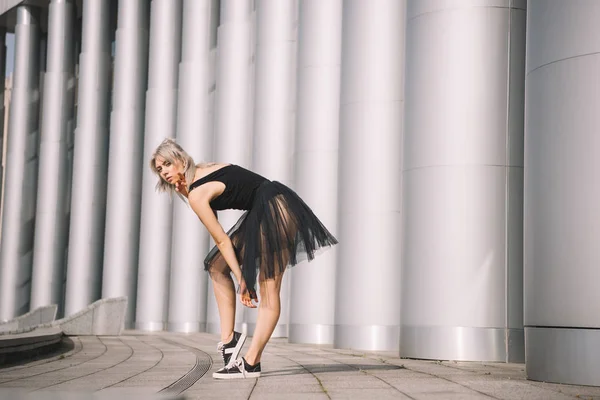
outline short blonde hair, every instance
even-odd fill
[[[156,190],[160,192],[168,192],[171,196],[176,193],[184,202],[186,198],[175,190],[175,185],[163,180],[156,168],[156,158],[160,157],[173,164],[180,163],[183,167],[183,173],[188,187],[194,180],[196,169],[196,165],[192,157],[174,140],[166,137],[156,149],[152,155],[150,162],[150,169],[158,176],[159,180],[156,186]]]

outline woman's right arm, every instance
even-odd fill
[[[243,278],[241,269],[237,259],[235,251],[231,240],[220,224],[213,209],[210,206],[210,201],[213,197],[213,193],[210,190],[210,185],[207,185],[200,190],[196,189],[188,194],[188,200],[192,208],[209,232],[225,261],[232,271],[239,284],[243,285]],[[253,308],[257,307],[252,302],[251,298],[247,296],[242,296],[241,300],[244,305]]]

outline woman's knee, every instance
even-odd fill
[[[209,275],[213,283],[218,285],[221,284],[225,284],[229,285],[233,280],[230,274],[223,271],[216,271],[210,270]]]
[[[259,308],[260,308],[274,312],[280,312],[281,307],[280,302],[280,297],[278,293],[270,293],[265,296],[261,296],[259,304]]]
[[[280,303],[281,281],[280,277],[276,277],[272,279],[267,279],[259,281],[260,294],[261,296],[260,306],[271,309],[280,309]]]

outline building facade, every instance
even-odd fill
[[[214,243],[186,204],[155,192],[156,178],[147,166],[153,150],[166,137],[175,138],[197,160],[237,163],[296,189],[339,240],[340,245],[287,272],[282,291],[282,315],[274,335],[301,343],[316,343],[365,350],[398,350],[402,356],[426,359],[525,362],[530,379],[600,386],[599,292],[595,288],[600,252],[595,244],[600,227],[600,187],[597,178],[600,91],[597,86],[600,2],[592,0],[243,0],[0,0],[1,50],[7,33],[15,34],[14,72],[3,88],[2,218],[0,248],[0,319],[9,319],[42,305],[59,304],[59,315],[71,315],[99,298],[128,296],[127,327],[148,331],[219,332],[219,321],[211,285],[201,261]],[[257,313],[238,304],[237,328],[252,333]],[[224,211],[218,217],[226,230],[239,218],[239,211]],[[0,51],[0,66],[6,65],[6,51]]]

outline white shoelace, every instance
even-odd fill
[[[244,378],[246,378],[246,372],[245,368],[243,364],[243,360],[244,359],[240,358],[236,360],[233,365],[236,366],[241,373]]]
[[[225,350],[224,343],[222,342],[218,342],[217,348],[217,352],[218,351],[221,353],[223,361],[225,362]]]

